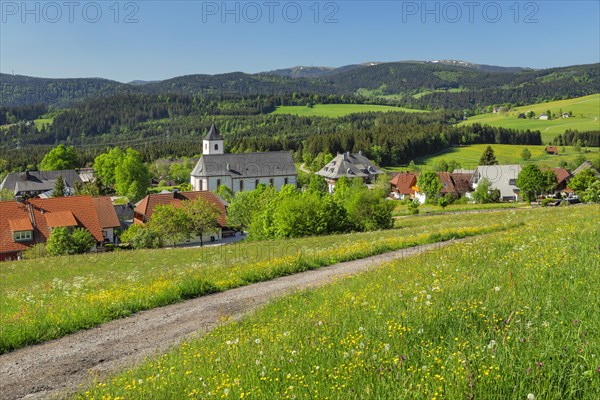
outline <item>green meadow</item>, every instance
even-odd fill
[[[380,105],[360,104],[316,104],[312,107],[304,106],[280,106],[271,114],[290,114],[310,117],[314,116],[323,117],[340,117],[354,113],[371,112],[424,112],[426,111],[397,107]]]
[[[509,112],[493,114],[492,113],[473,116],[466,121],[460,123],[459,125],[478,123],[493,126],[523,130],[528,129],[541,131],[543,143],[550,143],[554,138],[568,129],[583,131],[600,130],[600,94],[595,94],[587,96],[565,100],[528,105],[514,108]],[[535,112],[537,117],[548,110],[558,117],[549,120],[529,119],[519,119],[517,115],[531,111]],[[569,118],[563,118],[560,114],[561,109],[564,112],[572,112],[573,116]]]
[[[65,257],[53,257],[15,262],[2,262],[0,267],[0,354],[31,344],[53,339],[146,309],[150,309],[196,297],[315,268],[409,247],[451,239],[476,235],[512,228],[521,223],[521,219],[509,216],[495,224],[489,224],[485,215],[472,215],[431,217],[426,224],[416,218],[396,222],[396,229],[383,231],[314,237],[300,239],[251,242],[243,242],[225,246],[112,252]]]
[[[534,163],[541,167],[558,167],[560,162],[564,161],[568,163],[574,162],[578,155],[572,146],[559,147],[559,154],[555,155],[545,154],[545,146],[516,145],[492,144],[491,146],[495,152],[496,158],[500,164],[524,164]],[[469,169],[475,169],[479,162],[481,156],[488,145],[486,144],[477,144],[465,146],[452,147],[434,155],[419,158],[414,161],[421,168],[431,168],[442,160],[449,161],[454,160],[461,164],[462,168]],[[584,154],[588,160],[597,160],[600,155],[600,148],[586,148]],[[531,157],[529,160],[525,160],[521,157],[521,153],[524,148],[530,149]],[[405,170],[407,168],[397,167],[385,168],[391,171]]]
[[[493,233],[406,259],[390,262],[363,274],[338,280],[323,288],[302,291],[275,301],[239,321],[227,323],[199,338],[187,341],[165,354],[148,358],[141,364],[83,389],[75,397],[89,399],[217,399],[516,399],[597,400],[600,396],[600,293],[600,256],[598,249],[600,234],[597,225],[600,207],[593,205],[543,209],[494,215],[499,219],[522,219],[524,224],[512,229]]]

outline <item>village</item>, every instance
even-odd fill
[[[250,207],[246,193],[265,191],[299,193],[319,190],[332,199],[354,187],[380,193],[378,201],[384,213],[383,219],[374,224],[364,221],[330,221],[327,229],[318,231],[302,227],[298,220],[311,219],[304,211],[296,208],[297,217],[286,216],[293,222],[272,237],[294,237],[339,232],[381,229],[391,227],[393,204],[399,202],[407,203],[413,214],[418,214],[419,205],[431,203],[445,207],[457,201],[475,203],[523,202],[547,205],[574,204],[583,201],[579,198],[600,176],[589,160],[570,171],[564,168],[541,170],[533,165],[499,165],[491,153],[488,161],[472,169],[456,169],[451,172],[437,171],[387,172],[359,152],[338,154],[321,169],[311,173],[308,186],[299,184],[297,167],[290,152],[226,153],[223,138],[214,123],[202,139],[202,154],[189,176],[189,190],[172,189],[145,195],[134,203],[122,196],[101,196],[77,195],[75,188],[94,183],[97,177],[94,169],[30,171],[9,173],[0,184],[0,191],[13,194],[14,200],[0,201],[0,261],[20,260],[33,257],[111,251],[123,249],[222,244],[246,238],[253,216],[262,212],[267,203]],[[547,146],[548,154],[558,154],[557,146]],[[361,208],[368,208],[368,196],[361,201]],[[352,212],[342,207],[343,214]]]

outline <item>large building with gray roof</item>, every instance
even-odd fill
[[[325,178],[330,192],[333,193],[335,186],[337,180],[342,177],[346,177],[352,179],[357,177],[363,179],[364,183],[369,183],[379,175],[386,173],[376,166],[360,152],[356,153],[345,152],[347,153],[339,154],[320,170],[316,174]]]
[[[244,190],[254,190],[258,185],[263,184],[269,186],[273,186],[278,190],[286,184],[297,185],[297,170],[291,153],[286,151],[246,153],[225,153],[223,139],[216,127],[212,125],[203,141],[203,155],[197,163],[191,174],[190,183],[194,191],[208,190],[215,191],[221,185],[227,186],[235,193]]]
[[[82,183],[82,179],[76,170],[60,170],[56,171],[32,171],[9,173],[5,178],[0,185],[0,190],[5,189],[14,193],[14,196],[19,196],[34,197],[43,193],[54,189],[56,180],[60,175],[64,179],[66,188],[73,189],[77,183]]]

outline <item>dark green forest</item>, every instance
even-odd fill
[[[295,93],[325,95],[338,95],[353,96],[361,92],[377,97],[394,95],[394,101],[402,106],[424,109],[477,109],[482,106],[506,103],[520,105],[580,96],[600,92],[600,64],[594,64],[535,70],[485,69],[420,62],[395,62],[359,68],[341,68],[330,74],[313,78],[295,78],[267,73],[247,74],[239,72],[215,75],[188,75],[142,85],[126,84],[98,78],[74,79],[50,79],[0,74],[0,106],[42,103],[54,107],[69,107],[84,99],[125,93],[208,95],[220,97],[234,95],[244,96],[271,95],[289,96]]]

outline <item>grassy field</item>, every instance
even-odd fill
[[[559,155],[549,155],[544,152],[545,146],[513,145],[493,144],[491,145],[500,164],[523,164],[534,163],[540,166],[551,167],[558,167],[561,160],[570,163],[577,159],[578,153],[570,146],[559,147]],[[475,169],[479,162],[481,156],[488,144],[477,144],[450,148],[438,154],[417,159],[415,163],[422,168],[430,168],[435,164],[443,160],[447,162],[454,160],[461,164],[462,168],[469,169]],[[588,160],[592,160],[597,159],[600,155],[600,148],[588,148],[589,152],[584,154]],[[532,155],[530,159],[526,161],[522,159],[521,152],[525,147],[528,148]],[[386,169],[392,171],[403,170],[406,168],[396,168],[392,167]]]
[[[292,114],[302,116],[339,117],[354,113],[369,112],[426,112],[424,111],[398,107],[378,105],[348,104],[315,104],[312,108],[305,106],[279,106],[272,114]]]
[[[484,215],[472,216],[450,216],[430,217],[426,225],[416,218],[396,223],[399,229],[376,232],[326,236],[301,239],[260,242],[246,242],[233,245],[203,248],[189,248],[117,252],[67,257],[58,257],[0,264],[0,353],[35,343],[55,338],[142,310],[157,307],[195,297],[322,266],[422,244],[514,227],[520,221],[513,218],[507,218],[490,225]]]
[[[507,113],[485,114],[474,116],[465,121],[460,123],[459,125],[478,123],[501,127],[526,130],[524,129],[541,130],[543,143],[550,143],[554,138],[568,129],[583,131],[600,130],[600,94],[596,94],[588,96],[566,100],[535,104],[516,108]],[[518,114],[530,111],[534,111],[537,117],[548,110],[557,115],[557,118],[551,120],[525,119],[518,119]],[[561,118],[559,115],[561,108],[563,112],[573,112],[573,118]]]
[[[33,120],[37,128],[40,129],[41,129],[43,125],[51,125],[53,122],[53,118],[43,118],[39,119]]]
[[[469,203],[465,204],[456,204],[448,205],[445,209],[438,205],[424,204],[419,206],[419,215],[449,212],[463,212],[483,210],[501,209],[512,209],[529,207],[526,203],[501,203],[479,204],[472,204]],[[392,216],[408,216],[412,215],[409,211],[408,206],[398,201],[392,212]]]
[[[204,399],[208,398],[293,399],[566,399],[597,400],[600,396],[600,326],[598,310],[600,306],[600,256],[597,248],[600,237],[596,222],[600,210],[597,205],[551,209],[539,209],[527,214],[534,217],[521,227],[475,239],[472,243],[459,244],[384,265],[373,271],[338,281],[320,289],[303,291],[276,301],[240,321],[229,323],[200,338],[186,342],[164,355],[147,359],[143,364],[97,384],[79,394],[78,398],[105,399]]]

